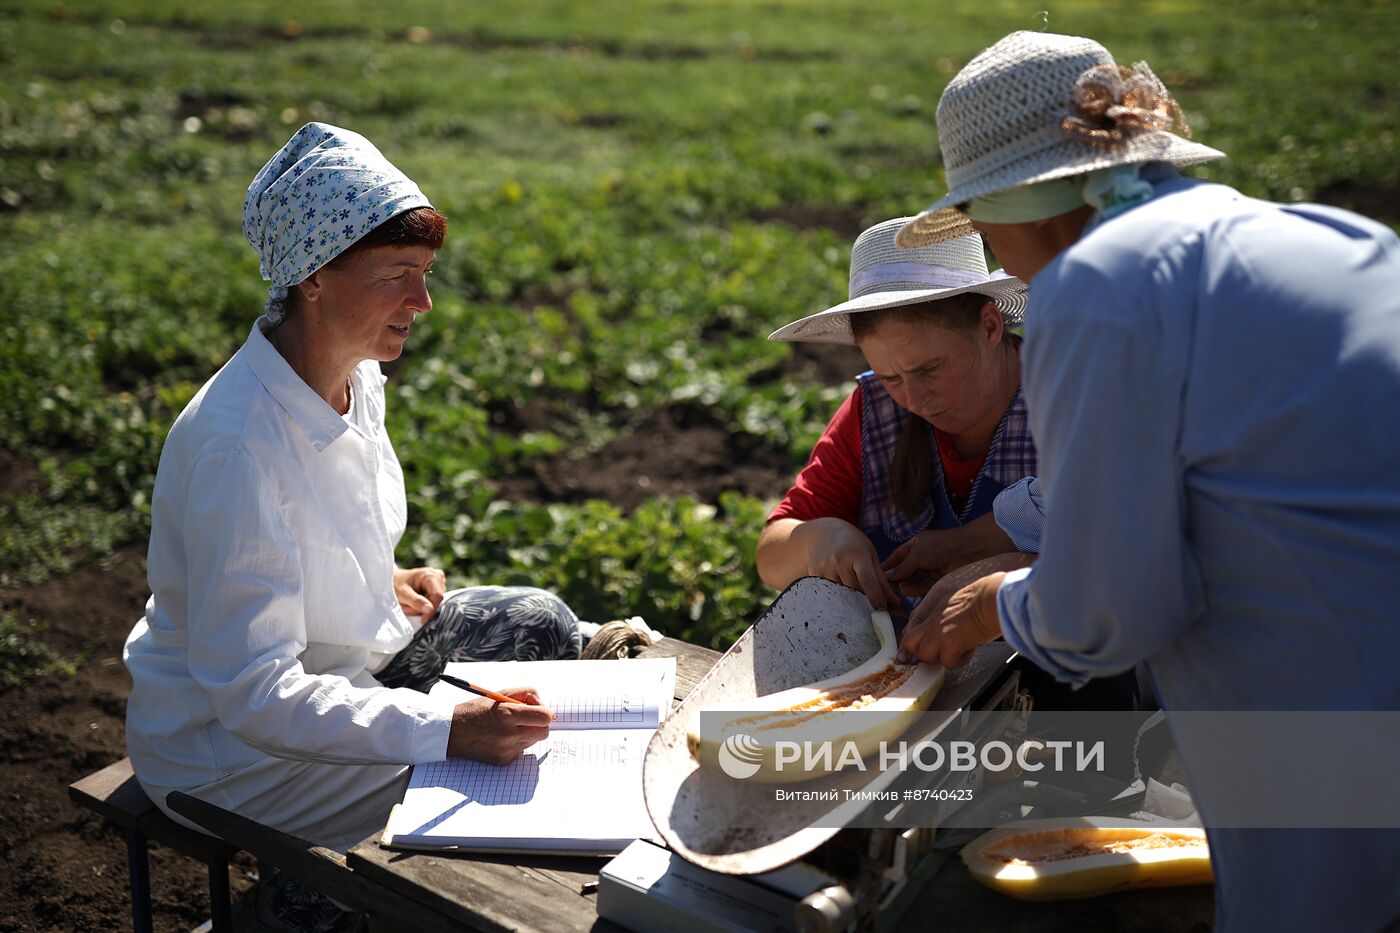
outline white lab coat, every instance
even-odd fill
[[[148,572],[152,596],[126,644],[124,658],[134,680],[127,715],[127,744],[136,774],[154,801],[164,809],[166,792],[179,789],[320,844],[343,849],[381,827],[410,764],[443,759],[454,706],[409,689],[385,689],[372,676],[412,638],[415,626],[401,611],[393,591],[394,548],[406,525],[403,475],[384,426],[384,379],[374,361],[360,364],[351,377],[352,411],[342,417],[306,386],[255,325],[243,347],[198,393],[175,422],[162,453],[153,496]]]

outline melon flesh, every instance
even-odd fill
[[[1080,818],[1060,820],[1030,821],[986,833],[964,847],[962,858],[976,881],[1021,900],[1055,900],[1090,897],[1134,887],[1155,887],[1210,883],[1213,879],[1205,833],[1199,828],[1169,828],[1133,820],[1105,818]]]
[[[760,769],[749,780],[772,782],[802,781],[822,777],[837,769],[848,742],[862,760],[875,752],[882,741],[896,740],[920,712],[928,707],[943,682],[946,670],[937,664],[900,664],[895,661],[898,646],[889,614],[879,610],[871,618],[880,646],[875,655],[848,673],[805,686],[712,707],[694,714],[688,726],[689,751],[703,767],[720,772],[717,762],[721,745],[731,736],[744,735],[743,750]],[[778,742],[833,743],[829,769],[822,761],[809,768],[789,761],[779,770],[777,758]]]

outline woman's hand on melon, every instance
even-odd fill
[[[969,661],[977,648],[1000,637],[1001,630],[996,601],[997,591],[1007,571],[1030,565],[1036,556],[1031,554],[1007,554],[979,561],[944,577],[934,586],[911,614],[901,640],[899,657],[940,664],[949,668],[961,666]]]
[[[967,524],[954,528],[924,530],[896,548],[882,565],[882,569],[905,596],[922,596],[937,581],[950,571],[981,559],[1014,551],[1014,545],[1008,535],[996,525],[993,513],[989,512]]]
[[[820,524],[820,533],[812,536],[808,556],[808,573],[841,583],[864,593],[875,610],[889,609],[901,606],[900,597],[882,570],[877,552],[869,538],[858,527],[839,519],[815,519],[804,524],[809,532],[815,531]]]

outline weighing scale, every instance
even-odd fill
[[[719,661],[663,723],[648,746],[643,785],[648,811],[666,848],[639,840],[608,864],[600,876],[599,915],[638,930],[665,928],[687,931],[750,930],[828,933],[888,929],[952,851],[939,845],[938,821],[921,818],[913,829],[901,803],[870,804],[871,796],[910,776],[898,769],[847,769],[800,785],[806,791],[835,791],[833,800],[775,800],[775,785],[737,780],[699,767],[687,748],[686,726],[692,713],[718,704],[770,694],[845,673],[875,654],[879,646],[870,621],[870,605],[862,593],[823,579],[808,576],[793,583]],[[996,643],[980,648],[970,663],[949,673],[930,710],[903,736],[909,742],[930,739],[965,724],[971,711],[1008,711],[997,723],[1025,721],[1031,708],[1009,645]],[[975,770],[952,776],[958,787],[980,788],[988,776]]]

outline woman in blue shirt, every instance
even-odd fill
[[[1400,696],[1392,661],[1399,651],[1400,434],[1394,430],[1394,400],[1400,396],[1400,241],[1390,229],[1349,212],[1313,205],[1277,205],[1181,176],[1175,168],[1224,156],[1180,136],[1180,109],[1145,64],[1124,68],[1091,39],[1015,32],[974,58],[949,84],[938,107],[938,129],[950,192],[901,232],[901,245],[918,245],[979,230],[1007,269],[1031,284],[1022,375],[1047,509],[1036,567],[983,578],[938,605],[920,606],[902,648],[924,660],[956,660],[970,647],[1000,634],[1047,672],[1074,684],[1146,661],[1207,825],[1217,878],[1217,929],[1382,929],[1400,919],[1400,830],[1236,829],[1222,803],[1233,776],[1223,756],[1204,754],[1200,736],[1176,727],[1174,710],[1397,710]]]

